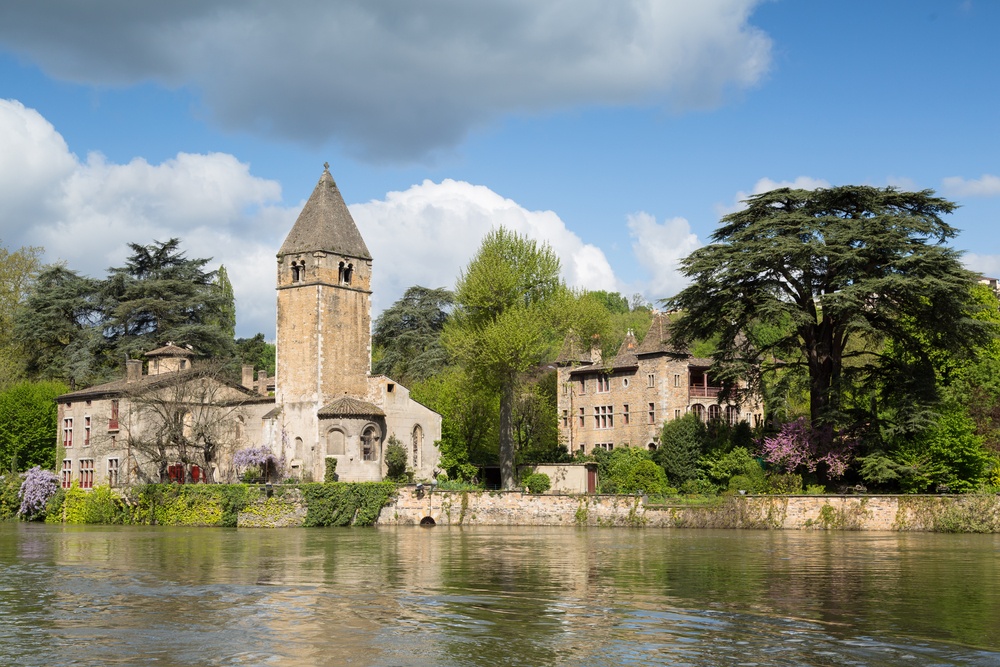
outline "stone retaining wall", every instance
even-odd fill
[[[413,525],[429,519],[438,525],[605,526],[687,527],[694,528],[868,530],[969,532],[1000,532],[1000,495],[938,496],[726,496],[709,505],[648,506],[641,498],[633,496],[567,495],[531,495],[518,492],[418,492],[411,488],[401,488],[394,502],[383,509],[377,525]]]

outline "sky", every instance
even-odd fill
[[[177,1],[153,4],[119,0],[25,2],[0,3],[0,241],[5,247],[42,246],[45,259],[98,279],[128,256],[128,244],[180,238],[186,254],[226,265],[237,297],[237,335],[275,337],[275,253],[328,163],[373,256],[373,316],[392,304],[410,286],[451,287],[491,227],[502,225],[552,246],[561,258],[565,280],[574,287],[637,294],[654,303],[684,287],[679,260],[709,240],[720,219],[751,194],[782,186],[813,188],[852,184],[933,190],[961,205],[946,221],[961,230],[954,242],[970,269],[1000,275],[1000,41],[1000,2],[989,0],[568,0],[424,0]]]

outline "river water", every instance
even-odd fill
[[[104,665],[596,665],[1000,665],[1000,536],[875,533],[542,528],[202,529],[143,527],[71,527],[0,523],[0,665]]]

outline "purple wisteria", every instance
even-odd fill
[[[18,514],[29,519],[33,518],[45,508],[47,502],[59,489],[59,478],[54,472],[41,469],[38,465],[21,475],[24,479],[18,492],[18,497],[21,502]]]
[[[258,447],[249,448],[238,450],[233,457],[233,465],[237,472],[237,475],[242,475],[248,468],[257,467],[262,471],[266,470],[268,463],[272,465],[274,469],[280,473],[284,466],[284,458],[280,459],[268,448],[262,445]]]
[[[792,472],[801,467],[810,472],[815,472],[820,463],[825,464],[830,479],[839,478],[845,473],[852,458],[857,442],[840,436],[832,438],[830,446],[824,451],[820,451],[817,443],[821,440],[814,432],[808,420],[803,417],[792,422],[786,423],[776,436],[764,440],[762,447],[763,458],[769,463],[781,466],[788,472]]]

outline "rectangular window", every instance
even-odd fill
[[[85,429],[83,446],[86,447],[90,445],[91,435],[91,416],[84,416],[85,425],[84,423]]]
[[[119,403],[118,399],[113,399],[111,402],[111,410],[108,427],[108,431],[115,431],[119,429]]]
[[[610,377],[603,375],[597,377],[597,393],[606,393],[610,391]]]
[[[628,404],[623,404],[623,419],[624,425],[628,425],[630,423],[629,406]]]
[[[108,458],[107,463],[107,482],[110,487],[117,487],[119,483],[119,458]]]
[[[73,418],[65,418],[63,421],[63,445],[66,449],[72,447],[73,443]]]
[[[581,378],[579,382],[579,394],[583,396],[586,392],[586,380],[585,378]]]
[[[681,417],[681,410],[679,409],[675,409],[674,412],[674,419],[680,419]]]
[[[648,405],[648,424],[655,424],[655,403],[650,402]]]
[[[68,459],[64,459],[62,462],[61,479],[61,484],[62,488],[70,488],[72,481],[72,460]]]
[[[89,489],[93,487],[94,475],[94,459],[80,459],[80,488],[85,489]]]
[[[597,406],[594,408],[595,428],[600,429],[604,429],[613,428],[613,406]]]
[[[614,449],[613,443],[598,443],[594,445],[594,449],[602,449],[606,451],[610,451]]]
[[[585,409],[581,407],[580,409],[579,407],[579,425],[581,428],[585,427]]]
[[[648,383],[648,387],[652,388],[655,387],[655,375],[653,374],[648,374],[647,379]]]
[[[681,385],[681,376],[678,374],[674,374],[674,387],[680,387]]]
[[[569,422],[568,410],[563,410],[562,413],[562,423],[564,428],[568,428]]]

